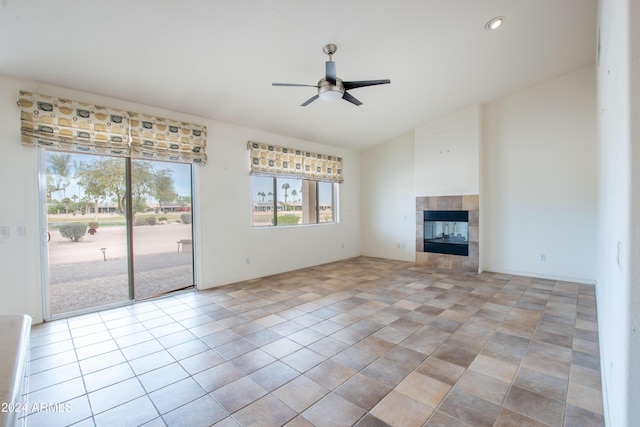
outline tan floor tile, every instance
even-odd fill
[[[550,425],[561,425],[564,411],[564,404],[560,401],[514,386],[510,390],[505,401],[504,407],[510,409],[526,416],[532,418]]]
[[[303,375],[302,375],[273,391],[273,394],[289,406],[300,413],[329,393],[329,390]]]
[[[418,367],[416,371],[425,375],[439,380],[450,385],[454,385],[466,370],[462,367],[440,359],[434,356],[431,356]]]
[[[329,394],[303,412],[301,415],[315,426],[320,427],[324,427],[351,426],[363,416],[367,411],[349,402],[336,394]]]
[[[567,399],[567,403],[571,404],[587,411],[598,414],[603,415],[602,397],[602,393],[598,390],[592,388],[586,387],[570,382],[569,385]]]
[[[530,427],[548,427],[548,425],[518,413],[505,408],[502,408],[494,425],[494,427],[511,427],[515,426]]]
[[[489,376],[505,382],[511,382],[515,376],[519,366],[513,364],[479,354],[474,360],[468,368],[472,370]]]
[[[467,370],[457,383],[456,388],[475,396],[497,404],[501,405],[507,393],[510,384],[472,370]]]
[[[400,392],[392,391],[371,410],[371,414],[383,421],[391,425],[397,426],[418,427],[423,425],[431,414],[434,409],[408,397]]]
[[[247,377],[243,377],[218,389],[210,394],[230,413],[235,412],[263,396],[267,393],[263,388]]]
[[[408,375],[394,390],[399,392],[430,407],[435,408],[440,404],[451,388],[451,386],[436,379],[415,372]]]
[[[598,390],[601,390],[601,376],[599,370],[594,370],[577,365],[571,365],[570,372],[570,377],[569,381],[572,383],[583,386]]]
[[[290,420],[296,417],[297,413],[275,397],[271,395],[267,395],[242,409],[232,416],[242,425],[268,425],[277,426],[286,424]]]
[[[604,416],[583,409],[570,404],[568,404],[566,409],[565,418],[565,426],[570,427],[599,427],[604,426]]]
[[[329,359],[315,367],[305,373],[305,375],[331,391],[351,377],[356,374],[356,371],[345,366],[331,359]]]
[[[206,392],[211,392],[241,378],[245,375],[244,372],[237,368],[230,362],[225,362],[223,363],[193,375],[193,377]]]
[[[370,410],[375,405],[392,389],[362,374],[358,374],[348,380],[336,389],[335,393],[354,404],[366,410]]]
[[[453,417],[470,425],[479,427],[484,426],[492,426],[500,410],[500,406],[483,399],[467,393],[455,387],[446,398],[439,408],[439,410]]]
[[[537,393],[546,396],[559,400],[565,400],[567,391],[567,380],[524,367],[520,367],[517,375],[514,381],[514,384],[520,387]]]
[[[546,374],[554,376],[561,379],[568,379],[569,375],[570,365],[570,361],[561,360],[551,357],[553,356],[539,354],[528,352],[521,364],[522,366],[539,371]]]

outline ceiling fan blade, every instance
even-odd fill
[[[361,102],[357,99],[345,91],[342,98],[343,99],[357,106],[362,105],[362,102]]]
[[[308,105],[312,102],[319,98],[319,95],[315,95],[309,99],[302,104],[300,105],[304,107]]]
[[[333,85],[337,84],[336,83],[337,76],[336,71],[336,66],[335,62],[331,61],[326,61],[326,80]]]
[[[319,87],[316,85],[299,84],[285,83],[272,83],[272,86],[280,86],[299,87]]]
[[[385,84],[390,84],[390,80],[389,79],[385,79],[383,80],[375,80],[359,81],[355,81],[343,82],[343,85],[346,91],[347,90],[369,86]]]

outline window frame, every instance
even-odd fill
[[[338,223],[338,196],[339,192],[338,187],[340,183],[328,180],[319,180],[307,179],[298,176],[294,177],[290,177],[274,174],[253,174],[251,177],[251,187],[252,191],[251,202],[251,222],[253,228],[264,229],[322,225]],[[278,185],[278,179],[285,179],[298,180],[302,182],[311,182],[315,183],[315,198],[314,202],[315,208],[315,222],[291,224],[278,224],[278,196],[279,192]],[[272,180],[272,185],[269,187],[272,188],[273,198],[271,208],[273,215],[270,225],[256,225],[255,221],[256,203],[256,192],[255,179],[261,179],[268,178]],[[320,193],[320,183],[327,183],[331,185],[331,221],[320,221],[321,210],[319,197]]]

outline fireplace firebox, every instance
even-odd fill
[[[469,215],[469,211],[424,211],[424,252],[428,252],[446,254],[468,256],[469,233],[468,229]]]

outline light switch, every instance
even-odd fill
[[[8,239],[10,236],[10,228],[8,227],[0,227],[0,239]]]

